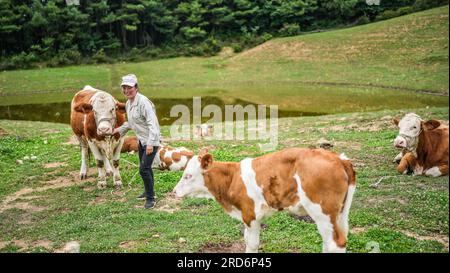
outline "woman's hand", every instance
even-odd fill
[[[153,146],[147,146],[146,149],[146,154],[148,155],[152,154],[153,150]]]
[[[111,135],[115,135],[116,133],[120,133],[119,132],[118,128],[116,128],[112,130]]]

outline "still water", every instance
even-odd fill
[[[5,106],[0,106],[0,119],[21,120],[39,121],[63,123],[69,124],[70,120],[70,102],[65,102],[61,103],[35,104],[28,104]],[[186,105],[190,110],[191,120],[192,122],[193,108],[193,99],[152,99],[152,101],[155,105],[159,123],[162,125],[169,125],[171,124],[180,117],[170,117],[170,111],[173,106],[178,105]],[[202,109],[206,106],[212,104],[219,106],[222,111],[222,120],[225,116],[225,105],[224,101],[216,97],[201,97],[201,105]],[[323,115],[324,113],[294,111],[286,111],[278,109],[278,118],[286,117],[311,116]],[[257,104],[237,99],[232,103],[227,103],[227,105],[241,105],[244,107],[248,105],[253,105],[257,110]],[[270,111],[268,107],[266,109],[266,116],[270,117]],[[208,120],[212,117],[203,117],[203,122]]]

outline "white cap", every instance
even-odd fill
[[[137,77],[133,74],[129,74],[122,77],[122,81],[121,86],[125,85],[128,86],[132,86],[132,87],[136,85],[137,83]]]

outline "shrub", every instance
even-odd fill
[[[402,7],[395,10],[386,10],[381,13],[378,15],[377,15],[375,20],[377,21],[389,19],[400,16],[412,13],[414,12],[414,8],[412,7]]]
[[[356,23],[357,25],[361,25],[370,23],[370,20],[368,16],[364,15],[365,16],[361,16],[360,19],[359,17]]]
[[[203,43],[202,42],[203,53],[204,55],[208,55],[209,56],[217,54],[221,49],[221,48],[218,41],[214,38],[210,37]]]
[[[283,26],[278,32],[280,36],[294,36],[300,34],[300,28],[299,24],[295,24],[297,23],[293,24],[284,24]]]
[[[151,47],[152,48],[147,48],[144,53],[144,55],[150,57],[154,58],[158,58],[161,54],[162,52],[161,48]]]
[[[22,52],[20,54],[12,56],[9,62],[9,65],[14,68],[29,68],[31,67],[33,62],[36,62],[40,59],[32,52],[28,53]]]
[[[111,62],[111,58],[106,55],[103,49],[99,49],[92,57],[92,59],[97,63],[109,63]]]
[[[186,39],[189,40],[199,40],[205,37],[206,35],[206,31],[205,31],[199,27],[182,27],[180,30],[183,34]]]
[[[133,47],[127,54],[127,55],[126,59],[130,61],[137,61],[140,57],[141,53],[139,49],[135,47]]]
[[[243,51],[243,46],[242,48],[241,44],[237,43],[233,43],[232,42],[231,47],[235,53],[238,53]]]
[[[262,38],[264,42],[271,40],[273,37],[274,36],[269,33],[266,33],[266,32],[260,37]]]

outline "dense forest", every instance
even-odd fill
[[[274,37],[298,35],[303,33],[367,23],[390,18],[442,5],[448,4],[448,0],[257,0],[120,0],[113,1],[100,0],[0,0],[0,69],[8,69],[88,63],[93,63],[160,58],[177,56],[210,55],[216,54],[223,46],[230,46],[236,52],[266,41]]]

